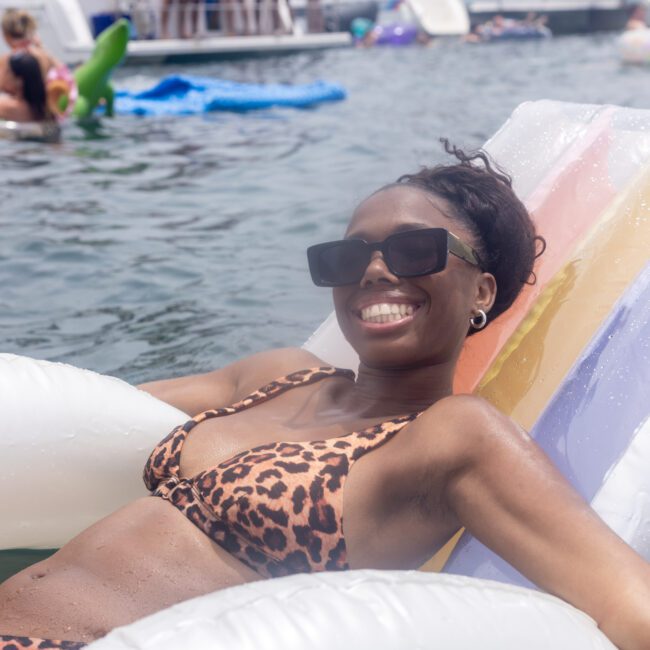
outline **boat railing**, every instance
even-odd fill
[[[325,18],[320,0],[306,0],[304,11],[296,12],[289,4],[288,0],[163,0],[160,4],[152,0],[131,0],[120,3],[119,11],[113,14],[128,17],[132,24],[132,38],[137,40],[164,39],[199,39],[217,37],[238,37],[268,35],[296,35],[306,33],[320,33],[326,31]],[[106,20],[110,20],[111,15],[106,15]],[[95,24],[94,31],[99,32]]]

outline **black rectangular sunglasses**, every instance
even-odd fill
[[[443,228],[430,228],[405,231],[391,235],[381,242],[371,243],[355,238],[333,241],[315,245],[308,248],[307,253],[310,271],[313,282],[318,286],[329,287],[341,286],[358,283],[363,276],[370,262],[373,251],[381,251],[384,262],[392,274],[398,277],[415,277],[441,272],[446,266],[449,252],[473,265],[481,267],[478,254],[455,235]]]

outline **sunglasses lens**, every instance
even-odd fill
[[[446,262],[446,238],[443,242],[437,232],[414,231],[399,235],[388,242],[386,253],[391,270],[395,273],[402,276],[416,276],[434,273],[443,269]],[[446,235],[444,229],[441,234]]]
[[[369,261],[369,256],[366,244],[359,240],[348,240],[333,244],[319,251],[318,262],[320,278],[329,285],[344,285],[358,282],[361,278]]]
[[[382,242],[369,244],[359,239],[344,240],[311,246],[307,251],[312,278],[318,286],[340,286],[358,283],[362,279],[370,261],[372,251],[379,250],[383,253],[384,261],[392,273],[400,277],[414,277],[436,273],[446,268],[448,248],[448,232],[440,227],[416,230],[392,235]]]

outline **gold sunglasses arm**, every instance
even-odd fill
[[[475,250],[458,238],[455,234],[448,232],[448,248],[449,252],[475,266],[481,267],[480,259]]]

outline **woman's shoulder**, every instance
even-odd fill
[[[28,52],[38,60],[42,70],[43,76],[45,77],[49,71],[53,68],[59,67],[63,65],[60,61],[50,54],[42,45],[40,42],[31,42],[27,48]]]
[[[494,452],[507,447],[527,446],[532,440],[521,426],[486,400],[478,396],[466,394],[457,394],[440,399],[423,412],[417,420],[417,429],[421,431],[431,453],[438,460],[444,455],[453,465],[467,463],[480,458],[487,453]]]
[[[231,367],[233,375],[233,379],[236,383],[238,396],[242,397],[273,381],[300,370],[330,366],[326,362],[307,350],[295,347],[288,347],[269,350],[257,353],[234,363]]]
[[[257,353],[218,369],[200,374],[153,381],[138,385],[139,388],[148,392],[155,397],[192,415],[209,409],[227,406],[239,401],[257,390],[273,381],[296,371],[325,365],[322,360],[310,353],[299,348],[284,348]]]

